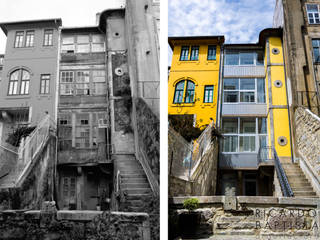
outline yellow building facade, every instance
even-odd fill
[[[288,107],[288,99],[286,79],[282,44],[282,40],[280,36],[269,36],[265,38],[265,49],[266,83],[267,94],[268,117],[268,132],[269,146],[274,146],[275,149],[279,157],[291,157],[291,146],[290,125]]]
[[[224,42],[224,36],[214,36],[210,37],[169,37],[169,43],[173,53],[168,86],[168,115],[192,115],[196,126],[202,129],[209,124],[213,119],[216,124],[217,115],[218,97],[218,90],[220,74],[220,58],[221,46]]]

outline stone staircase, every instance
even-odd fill
[[[300,167],[299,164],[291,162],[291,158],[287,158],[281,157],[280,160],[283,167],[287,176],[288,180],[294,194],[294,197],[299,197],[316,198],[317,196],[311,184],[308,180],[303,172]]]
[[[149,184],[148,180],[144,171],[141,165],[134,155],[118,155],[116,162],[116,169],[120,171],[120,177],[121,175],[120,184],[120,189],[124,194],[125,198],[125,202],[120,205],[125,211],[134,212],[146,212],[145,205],[145,199],[153,194]]]

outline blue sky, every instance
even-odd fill
[[[276,0],[187,0],[168,0],[168,36],[184,36],[207,35],[225,35],[226,43],[253,43],[257,42],[259,33],[264,28],[272,27],[273,12],[274,10]],[[172,53],[169,49],[169,62],[170,66]]]

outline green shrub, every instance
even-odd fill
[[[183,204],[183,206],[184,208],[189,210],[189,211],[197,209],[199,205],[199,200],[196,198],[188,198],[190,199],[186,199]]]

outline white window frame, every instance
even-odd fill
[[[319,9],[319,5],[317,4],[306,4],[306,9],[308,21],[309,24],[320,24],[320,18]],[[313,11],[309,12],[308,10],[308,6],[310,6],[311,5],[316,5],[317,7],[317,12],[311,12]],[[312,16],[312,20],[315,22],[311,23],[310,21],[310,17],[309,14],[313,15]],[[316,18],[316,13],[319,16],[317,17]],[[318,19],[318,22],[316,22],[316,19]]]

